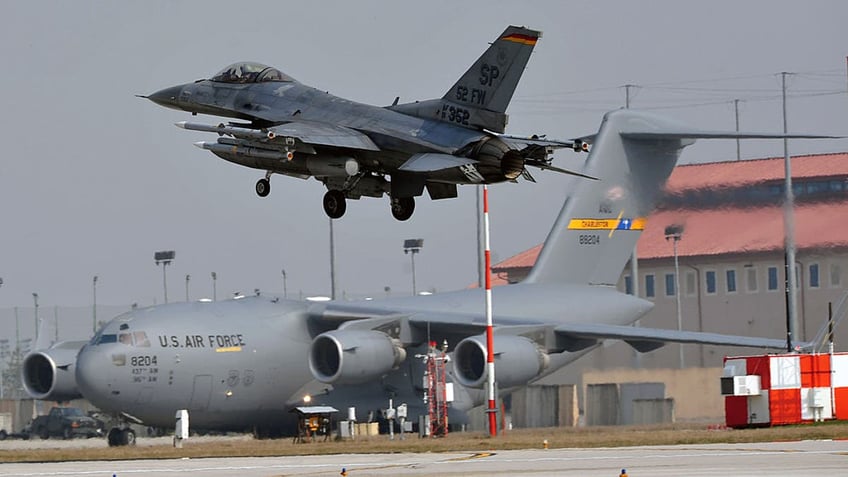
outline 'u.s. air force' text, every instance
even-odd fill
[[[215,335],[158,335],[159,345],[164,348],[168,347],[175,348],[212,348],[235,347],[245,346],[244,338],[242,334],[219,334]]]

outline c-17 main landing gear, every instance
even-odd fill
[[[415,208],[415,202],[413,197],[403,197],[399,198],[391,198],[391,210],[393,217],[399,221],[407,221],[412,215]]]
[[[332,219],[337,219],[343,216],[346,211],[346,199],[343,191],[335,189],[331,189],[324,195],[323,202],[324,212]]]

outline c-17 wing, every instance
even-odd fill
[[[574,351],[585,348],[595,343],[599,340],[614,339],[625,341],[638,351],[643,352],[651,351],[659,348],[670,342],[679,343],[721,345],[769,349],[786,349],[786,340],[721,334],[716,333],[650,328],[603,324],[587,324],[569,323],[557,325],[554,329],[557,337],[557,343],[568,351]],[[796,349],[806,349],[813,343],[796,343]]]

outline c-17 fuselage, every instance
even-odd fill
[[[300,83],[276,69],[257,63],[245,62],[232,64],[211,78],[164,89],[145,97],[163,106],[196,114],[205,114],[245,121],[215,125],[181,122],[177,125],[186,129],[219,133],[218,141],[195,144],[228,161],[268,172],[256,185],[257,194],[264,197],[270,192],[269,177],[274,173],[303,178],[316,177],[327,187],[323,208],[330,218],[340,218],[346,210],[346,199],[390,195],[393,215],[399,220],[407,220],[414,211],[414,197],[422,195],[425,187],[432,199],[457,197],[457,184],[480,184],[516,180],[520,175],[532,180],[526,166],[571,173],[551,165],[550,153],[557,147],[583,148],[581,141],[565,142],[503,136],[507,121],[505,112],[540,32],[510,26],[441,99],[380,107],[354,102]]]

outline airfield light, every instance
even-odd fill
[[[174,260],[175,256],[175,251],[160,251],[154,253],[154,259],[157,266],[162,262],[163,270],[163,279],[164,301],[166,303],[168,303],[167,287],[166,274],[166,266],[170,264]]]
[[[679,265],[677,245],[681,239],[683,230],[683,226],[678,224],[673,224],[665,227],[665,238],[667,241],[671,240],[673,245],[673,251],[675,271],[675,294],[676,302],[677,324],[678,331],[682,331],[682,324],[681,303],[679,281]],[[682,344],[679,344],[679,365],[682,370],[685,366],[684,359],[684,350]]]
[[[303,401],[305,404],[309,404],[311,401],[311,396],[307,394],[303,397]]]
[[[423,246],[423,239],[406,239],[403,246],[405,254],[411,254],[412,274],[412,292],[413,296],[417,294],[415,266],[415,259],[414,261],[415,254],[419,253]]]

